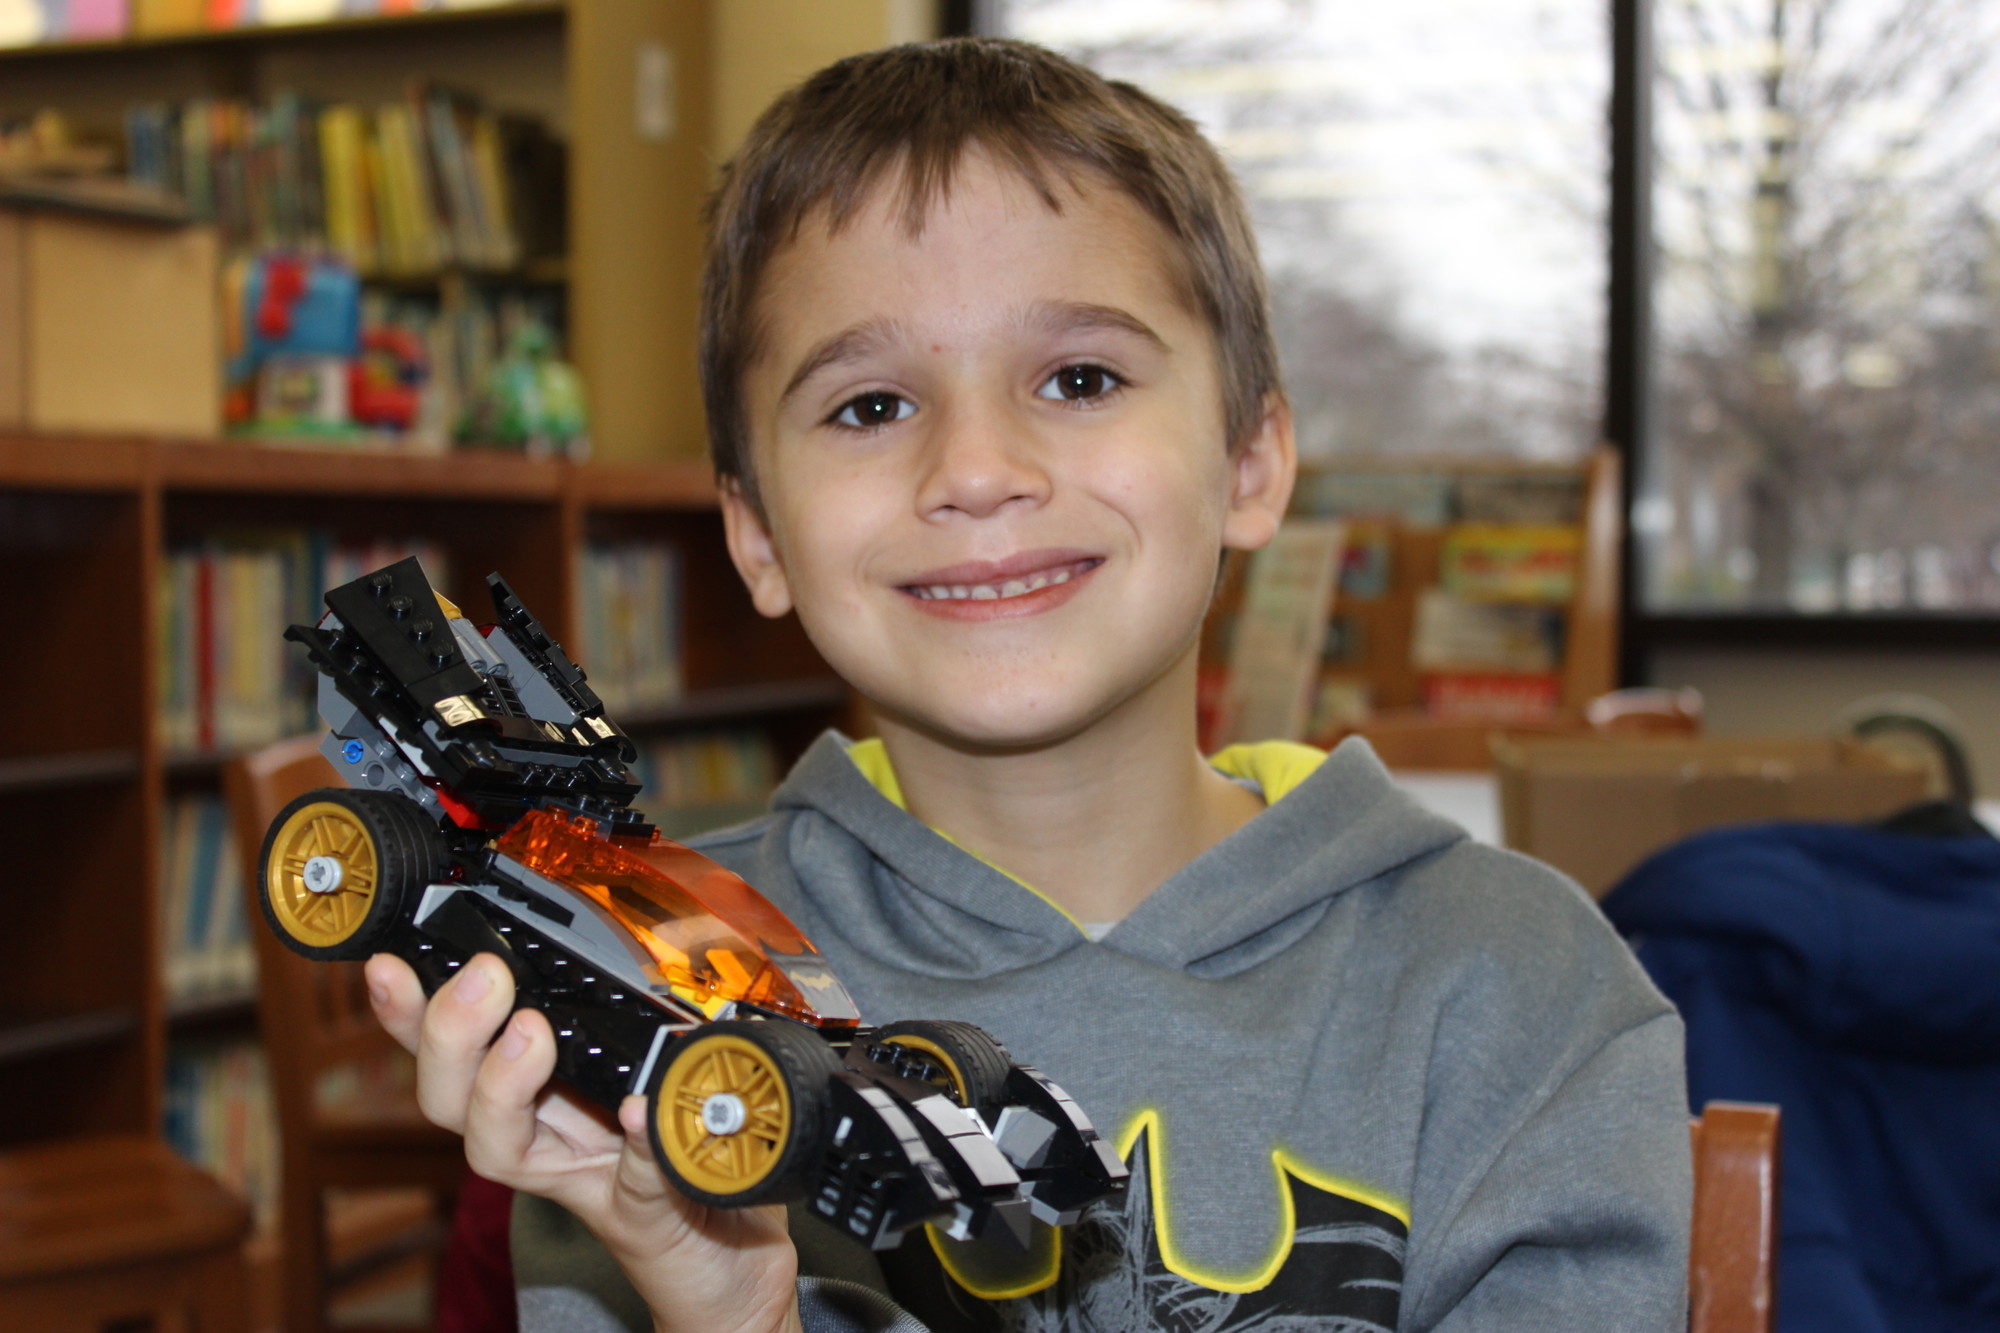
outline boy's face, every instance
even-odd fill
[[[1024,181],[975,154],[961,164],[950,195],[913,239],[903,225],[900,190],[882,187],[836,237],[814,222],[769,264],[761,284],[762,349],[744,384],[763,521],[735,494],[724,496],[732,554],[765,615],[795,609],[828,662],[882,710],[951,744],[1016,748],[1064,740],[1114,712],[1157,697],[1185,710],[1185,693],[1162,684],[1189,665],[1222,547],[1258,547],[1276,530],[1294,471],[1288,416],[1275,403],[1254,437],[1232,454],[1225,446],[1221,384],[1212,336],[1169,283],[1164,231],[1120,191],[1087,181],[1053,212]]]

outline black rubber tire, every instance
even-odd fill
[[[309,792],[288,803],[274,819],[263,840],[256,869],[259,903],[267,924],[292,951],[315,960],[352,960],[370,957],[407,911],[413,910],[424,887],[444,876],[449,866],[448,850],[438,821],[401,793],[327,787]],[[300,902],[296,886],[274,884],[274,877],[286,873],[272,864],[281,839],[290,841],[295,819],[314,805],[330,805],[344,811],[366,839],[374,877],[373,891],[355,921],[336,939],[309,932],[297,909],[274,902],[273,893],[287,893]]]
[[[907,1046],[911,1038],[941,1050],[952,1066],[943,1079],[918,1073],[911,1075],[944,1091],[991,1123],[1006,1103],[1006,1083],[1015,1062],[1005,1048],[984,1029],[967,1022],[944,1020],[905,1020],[878,1027],[869,1038],[870,1047],[903,1039],[899,1044]],[[963,1097],[957,1084],[963,1084]]]
[[[804,1198],[810,1175],[829,1147],[833,1128],[830,1082],[842,1066],[838,1054],[812,1029],[786,1019],[712,1022],[677,1040],[653,1075],[646,1092],[648,1136],[656,1161],[667,1178],[688,1198],[713,1207],[732,1208],[793,1201]],[[679,1071],[687,1071],[712,1054],[716,1043],[735,1040],[747,1042],[768,1056],[768,1070],[782,1087],[789,1113],[767,1168],[739,1188],[725,1188],[692,1178],[676,1161],[663,1137],[662,1094]]]

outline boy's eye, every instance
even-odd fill
[[[1086,363],[1065,366],[1053,373],[1037,391],[1037,397],[1054,401],[1085,401],[1103,397],[1122,385],[1123,381],[1115,374],[1104,367]]]
[[[832,418],[834,423],[854,428],[867,429],[884,426],[907,418],[915,412],[915,404],[895,393],[873,392],[859,395],[843,404]]]

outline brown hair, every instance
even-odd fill
[[[819,209],[835,233],[848,222],[886,171],[900,167],[905,219],[912,235],[920,231],[932,202],[948,192],[955,167],[968,148],[981,148],[1029,182],[1053,210],[1061,207],[1050,170],[1080,166],[1125,192],[1167,230],[1175,245],[1173,277],[1215,335],[1223,380],[1225,433],[1232,449],[1253,431],[1280,382],[1263,277],[1242,198],[1218,154],[1185,116],[1131,85],[1107,79],[1037,45],[992,38],[956,38],[877,50],[836,62],[777,99],[756,122],[710,200],[710,236],[702,280],[700,370],[714,464],[719,476],[735,480],[756,505],[741,379],[759,351],[755,303],[767,263]]]

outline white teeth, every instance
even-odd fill
[[[1000,600],[1022,596],[1049,586],[1056,586],[1069,582],[1075,573],[1074,569],[1064,568],[1052,573],[1038,573],[1023,579],[1008,580],[998,585],[912,585],[910,591],[924,600]]]

